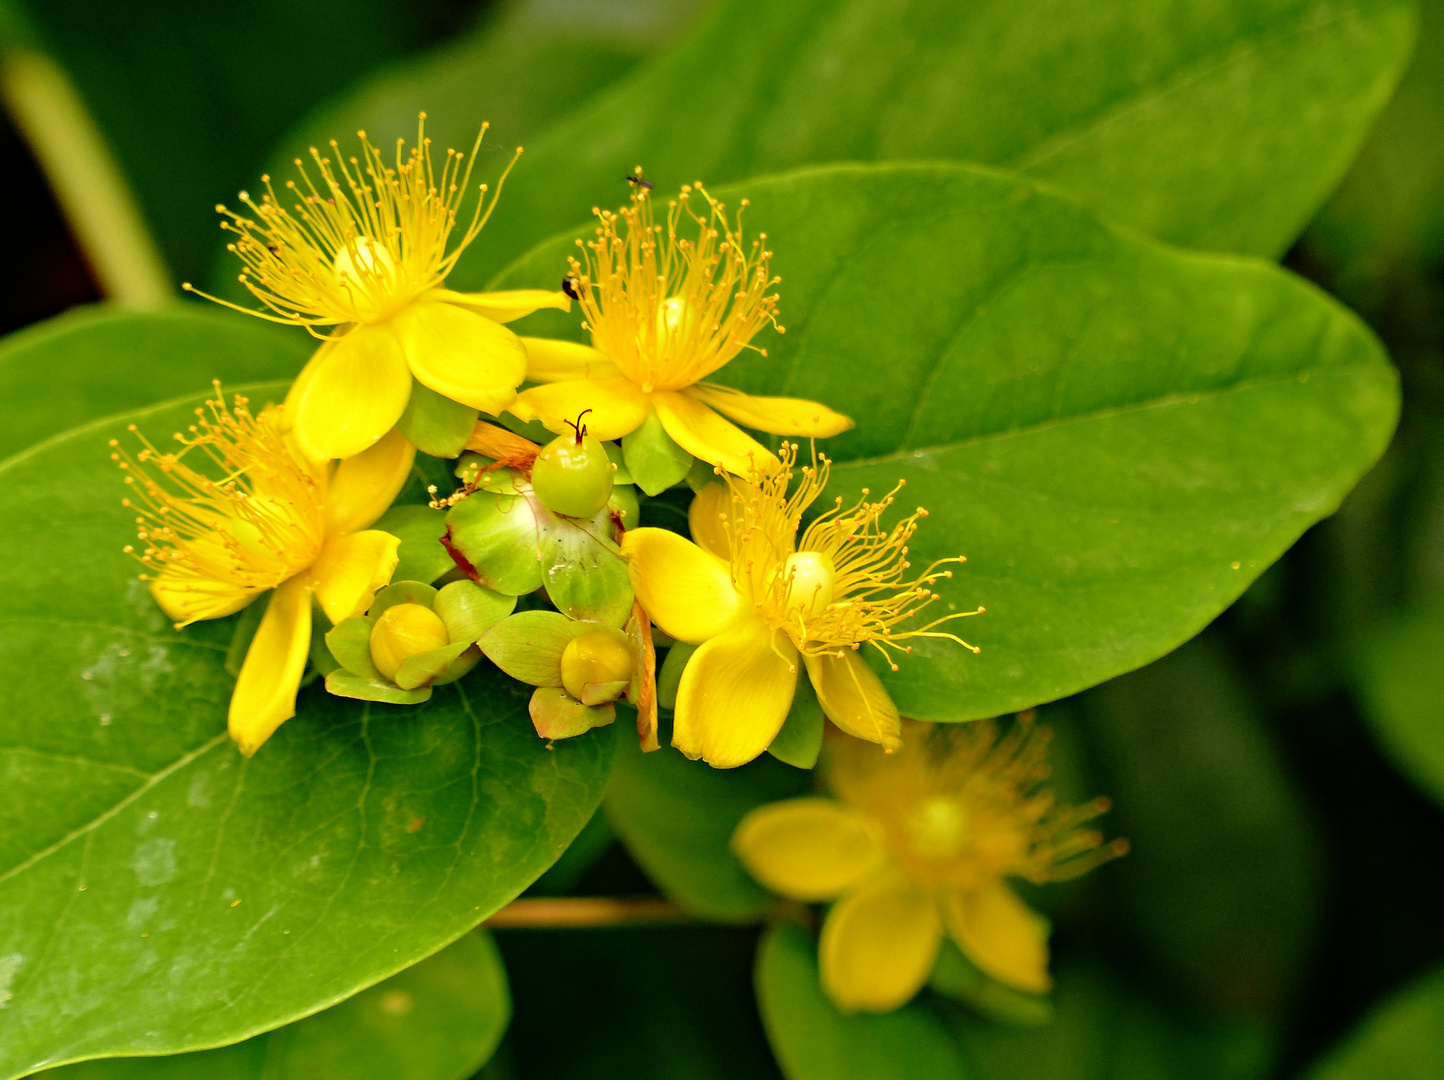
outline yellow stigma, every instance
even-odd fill
[[[372,660],[379,672],[388,679],[394,680],[403,663],[412,656],[445,647],[450,641],[445,625],[439,616],[429,608],[416,603],[400,603],[387,608],[377,619],[371,630],[370,647]]]
[[[470,220],[454,238],[478,151],[488,125],[483,124],[470,155],[449,148],[440,171],[434,168],[430,140],[424,135],[424,112],[418,125],[417,145],[406,151],[398,138],[392,166],[360,131],[361,155],[342,159],[337,141],[330,142],[332,158],[311,147],[311,159],[320,176],[314,179],[300,158],[295,161],[301,180],[286,181],[288,209],[266,175],[261,178],[266,190],[257,201],[243,191],[239,197],[249,214],[218,206],[223,228],[237,237],[228,247],[245,265],[238,279],[270,312],[248,310],[211,296],[206,298],[277,322],[314,327],[387,320],[426,291],[441,285],[464,249],[476,238],[493,210],[512,159],[488,202],[486,184],[479,185]]]
[[[721,516],[730,554],[733,584],[778,631],[785,632],[803,654],[819,655],[871,644],[896,668],[890,652],[909,652],[908,639],[924,637],[947,638],[977,653],[977,648],[938,626],[979,611],[955,613],[911,629],[895,630],[939,598],[930,586],[952,573],[943,566],[964,561],[960,556],[939,560],[915,577],[908,576],[907,545],[925,511],[920,508],[887,529],[881,524],[903,482],[880,501],[868,502],[866,488],[857,503],[845,509],[841,497],[798,535],[803,515],[829,483],[830,461],[818,455],[812,464],[796,469],[797,444],[783,443],[780,453],[781,469],[762,463],[746,479],[725,475],[731,494],[729,511]],[[787,489],[795,474],[801,480],[790,495]]]
[[[237,610],[241,603],[226,604],[226,597],[249,599],[278,585],[311,565],[322,547],[325,525],[325,485],[288,446],[279,424],[280,411],[270,406],[254,417],[243,397],[235,396],[233,409],[228,409],[216,383],[216,397],[199,410],[188,434],[175,434],[180,450],[162,454],[131,425],[144,447],[133,457],[112,440],[112,456],[119,464],[133,493],[123,504],[137,510],[137,535],[144,548],[125,547],[149,570],[140,578],[163,586],[170,601],[166,606],[182,624],[215,616],[218,606]]]
[[[740,212],[730,221],[725,207],[698,184],[683,187],[679,198],[670,202],[665,227],[654,222],[651,199],[645,188],[633,192],[630,205],[618,212],[594,210],[600,223],[594,240],[582,244],[582,259],[571,258],[571,280],[593,342],[644,392],[684,389],[709,376],[751,345],[751,338],[769,322],[781,333],[774,314],[778,297],[767,291],[781,279],[770,276],[765,233],[748,245],[743,237]],[[695,193],[710,207],[705,216],[693,209],[690,201]]]
[[[1109,801],[1103,797],[1077,807],[1058,807],[1052,792],[1042,786],[1048,777],[1047,748],[1051,733],[1024,714],[1001,738],[995,721],[980,721],[964,725],[925,725],[905,721],[903,751],[886,759],[865,747],[842,746],[829,762],[831,787],[847,802],[874,815],[881,824],[892,860],[908,878],[928,887],[974,889],[1007,877],[1020,877],[1037,884],[1073,878],[1128,851],[1126,840],[1103,845],[1103,835],[1082,825],[1109,810]]]

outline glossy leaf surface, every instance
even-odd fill
[[[230,1046],[161,1058],[102,1059],[44,1072],[46,1080],[313,1080],[318,1077],[343,1076],[351,1080],[462,1080],[486,1062],[500,1041],[510,1014],[510,999],[501,959],[489,936],[482,932],[466,935],[445,950],[335,1006],[299,1022]]]
[[[232,683],[223,666],[230,623],[199,624],[178,634],[153,604],[120,546],[133,530],[106,443],[133,419],[156,438],[187,423],[194,401],[100,423],[12,459],[0,469],[0,512],[14,524],[0,540],[6,586],[0,608],[0,745],[0,938],[5,945],[6,1038],[0,1042],[0,1075],[15,1076],[49,1063],[120,1054],[156,1055],[236,1041],[331,1005],[435,952],[524,889],[559,855],[595,809],[605,783],[610,743],[586,736],[549,752],[529,729],[525,689],[482,670],[412,709],[332,699],[317,684],[302,692],[297,712],[252,760],[242,759],[225,734],[225,710]],[[284,390],[274,384],[252,391],[257,404]]]
[[[923,640],[885,681],[905,716],[959,720],[994,715],[1057,698],[1149,662],[1198,632],[1311,524],[1332,511],[1387,443],[1398,411],[1397,378],[1377,342],[1352,315],[1288,273],[1260,262],[1182,254],[1114,231],[1075,205],[1012,177],[961,166],[832,167],[749,183],[723,193],[730,202],[749,197],[749,230],[768,233],[788,333],[758,335],[769,355],[746,354],[714,376],[745,391],[813,399],[867,422],[819,447],[835,460],[831,491],[851,499],[865,486],[877,496],[905,479],[904,505],[931,512],[911,542],[911,563],[967,554],[933,611],[988,609],[958,629],[984,651],[974,658],[952,643]],[[530,254],[503,279],[510,288],[555,277],[570,243],[563,237]],[[550,332],[577,334],[576,320],[547,312]]]
[[[1437,604],[1403,612],[1374,628],[1366,635],[1358,660],[1358,684],[1364,709],[1385,751],[1400,770],[1437,801],[1444,802],[1444,673],[1440,667],[1440,657],[1444,655],[1444,606]]]
[[[1345,1040],[1343,1044],[1305,1074],[1306,1080],[1429,1080],[1444,1074],[1444,971],[1435,971],[1395,994],[1372,1013]]]

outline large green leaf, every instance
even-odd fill
[[[922,642],[887,682],[903,713],[927,720],[992,716],[1063,696],[1158,658],[1203,628],[1310,525],[1331,511],[1386,445],[1398,411],[1397,377],[1376,341],[1352,315],[1297,278],[1263,262],[1182,254],[1112,230],[1074,204],[1013,177],[957,165],[834,167],[751,182],[724,194],[751,198],[751,228],[769,233],[787,333],[759,338],[769,355],[747,354],[717,374],[721,380],[753,392],[790,394],[823,402],[861,420],[858,428],[826,443],[837,493],[885,492],[905,478],[905,502],[931,511],[912,543],[914,565],[963,552],[970,560],[943,586],[941,610],[988,608],[960,630],[984,649],[976,659],[947,643]],[[500,280],[509,287],[553,281],[570,244],[565,236],[538,249]],[[576,335],[576,319],[549,312],[542,325]]]
[[[915,1003],[887,1015],[841,1014],[824,993],[819,980],[815,938],[800,926],[785,924],[770,928],[759,946],[756,975],[758,1003],[770,1041],[788,1080],[961,1080],[972,1075],[946,1028],[925,1004]]]
[[[640,162],[665,194],[701,176],[715,185],[820,162],[911,159],[976,161],[1016,169],[1067,189],[1095,209],[1170,241],[1212,249],[1276,256],[1298,234],[1343,174],[1402,70],[1412,39],[1411,0],[1204,0],[1184,5],[1128,0],[1107,3],[922,0],[904,5],[873,0],[727,0],[711,12],[682,43],[531,142],[484,237],[460,264],[452,285],[477,287],[506,260],[575,220],[580,209],[625,201],[624,175]]]
[[[1365,712],[1385,751],[1399,768],[1437,801],[1444,802],[1444,675],[1439,662],[1444,653],[1444,605],[1437,603],[1398,613],[1368,630],[1357,653],[1358,684]]]
[[[638,863],[668,896],[696,914],[723,921],[756,919],[772,901],[771,894],[747,874],[730,849],[731,837],[741,819],[756,806],[805,793],[810,783],[809,774],[766,756],[736,770],[721,771],[687,759],[666,745],[667,731],[662,732],[664,748],[646,755],[640,751],[632,724],[616,724],[618,744],[605,803],[608,820]]]
[[[1308,1080],[1434,1080],[1444,1074],[1444,969],[1439,969],[1396,994],[1377,1009],[1327,1057],[1304,1075]]]
[[[956,1029],[980,1080],[1255,1080],[1267,1074],[1268,1061],[1257,1030],[1241,1024],[1185,1020],[1169,1014],[1156,1000],[1124,985],[1094,963],[1076,960],[1059,964],[1054,994],[1055,1018],[1046,1026],[1018,1030],[967,1015],[958,1016]]]
[[[101,422],[12,458],[1,467],[0,602],[0,929],[6,1037],[0,1041],[0,1077],[87,1057],[170,1053],[234,1042],[326,1007],[436,952],[521,891],[559,855],[594,811],[604,788],[611,747],[607,738],[582,737],[550,750],[533,734],[526,712],[527,689],[483,670],[412,709],[332,699],[317,684],[304,691],[295,717],[251,760],[242,759],[224,733],[231,683],[222,666],[228,625],[211,623],[177,633],[150,600],[121,549],[133,527],[105,444],[133,419],[158,439],[188,422],[194,401]],[[274,384],[251,391],[258,403],[284,390]]]
[[[1080,702],[1103,788],[1116,802],[1106,826],[1133,841],[1133,852],[1101,875],[1114,890],[1122,928],[1194,1003],[1268,1023],[1285,1015],[1312,950],[1320,914],[1319,840],[1294,781],[1276,750],[1242,679],[1219,643],[1207,634],[1148,667],[1097,687]]]
[[[314,342],[299,330],[285,330],[251,318],[213,308],[178,304],[161,312],[138,312],[105,305],[79,309],[0,340],[0,400],[7,402],[4,427],[0,427],[0,460],[39,441],[93,420],[203,391],[213,379],[239,384],[294,377],[314,348]]]
[[[353,1080],[461,1080],[472,1075],[491,1056],[501,1038],[510,1015],[510,998],[500,957],[488,934],[467,934],[447,949],[335,1006],[299,1022],[230,1046],[163,1058],[117,1058],[92,1061],[45,1072],[46,1080],[317,1080],[327,1076]]]

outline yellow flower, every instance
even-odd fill
[[[808,902],[836,900],[824,921],[819,948],[820,972],[825,991],[842,1011],[886,1012],[906,1004],[927,981],[945,932],[977,967],[997,981],[1033,994],[1049,992],[1047,922],[1025,905],[1005,880],[1013,876],[1036,883],[1067,880],[1127,851],[1125,840],[1101,848],[1102,836],[1079,826],[1109,809],[1103,797],[1078,807],[1056,807],[1051,791],[1038,789],[1048,774],[1046,747],[1049,734],[1024,715],[1001,740],[991,720],[958,727],[905,722],[902,752],[886,756],[851,738],[830,739],[823,760],[830,786],[840,799],[803,798],[762,806],[745,817],[733,835],[733,849],[753,876],[775,892]]]
[[[337,464],[317,467],[291,448],[282,430],[281,411],[271,406],[254,416],[241,396],[228,411],[217,387],[217,399],[206,404],[176,453],[161,453],[142,437],[143,449],[133,458],[111,443],[135,495],[124,503],[136,510],[141,552],[126,546],[148,569],[142,576],[159,605],[180,627],[196,620],[218,618],[239,611],[267,590],[275,589],[247,654],[229,708],[229,731],[245,755],[253,754],[295,710],[295,699],[310,650],[313,597],[333,624],[364,612],[397,566],[398,538],[368,527],[385,512],[409,475],[415,450],[395,431],[361,454]]]
[[[444,281],[464,249],[478,236],[496,203],[482,183],[470,219],[453,242],[484,126],[470,155],[448,149],[444,167],[435,171],[422,115],[417,144],[405,156],[399,139],[393,168],[360,131],[362,157],[341,161],[336,142],[330,144],[337,161],[310,150],[320,176],[318,185],[296,158],[302,180],[285,184],[295,204],[289,210],[264,175],[265,192],[257,202],[244,192],[239,196],[251,216],[217,206],[235,240],[229,247],[245,264],[239,279],[269,311],[256,311],[213,300],[272,321],[303,326],[319,337],[318,328],[335,327],[297,380],[287,400],[300,448],[316,460],[351,457],[373,444],[395,425],[409,402],[413,380],[464,405],[495,414],[507,408],[526,373],[526,354],[519,337],[502,325],[542,307],[571,308],[565,293],[535,290],[466,294],[444,289]]]
[[[798,447],[784,442],[780,467],[764,464],[744,480],[727,475],[725,484],[708,485],[694,502],[689,515],[694,542],[659,528],[639,528],[626,533],[622,542],[636,596],[656,624],[678,641],[702,644],[684,668],[676,700],[672,745],[719,768],[741,765],[759,755],[777,735],[792,705],[800,656],[827,716],[844,731],[890,748],[898,745],[899,716],[880,680],[859,654],[861,644],[871,644],[893,665],[890,651],[909,652],[909,638],[943,637],[978,651],[938,625],[974,612],[953,614],[912,630],[894,630],[938,598],[929,586],[952,572],[937,567],[960,559],[944,559],[908,580],[907,543],[925,512],[920,509],[886,530],[880,524],[898,489],[877,502],[863,500],[844,510],[841,498],[797,536],[802,516],[828,484],[828,459],[800,469],[798,490],[787,495]]]
[[[740,215],[731,224],[723,206],[697,183],[695,190],[710,206],[702,217],[690,206],[691,186],[670,204],[665,231],[653,221],[651,201],[645,187],[633,194],[631,205],[617,213],[598,211],[597,238],[582,246],[585,265],[573,257],[568,284],[583,313],[594,346],[524,337],[529,357],[528,380],[543,384],[521,392],[510,411],[524,420],[538,420],[557,434],[586,408],[590,432],[601,441],[617,439],[632,433],[654,412],[668,435],[690,455],[742,475],[751,459],[771,458],[771,453],[730,421],[775,434],[829,437],[853,427],[852,420],[821,405],[800,399],[752,396],[702,381],[749,347],[753,336],[769,322],[781,333],[775,317],[777,296],[767,291],[780,280],[770,275],[765,233],[748,247],[743,240]],[[691,223],[697,238],[679,238],[679,229]]]

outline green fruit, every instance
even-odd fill
[[[601,443],[591,436],[567,434],[556,438],[540,451],[532,468],[532,483],[535,494],[549,510],[568,517],[592,518],[606,506],[613,488],[614,468]]]

